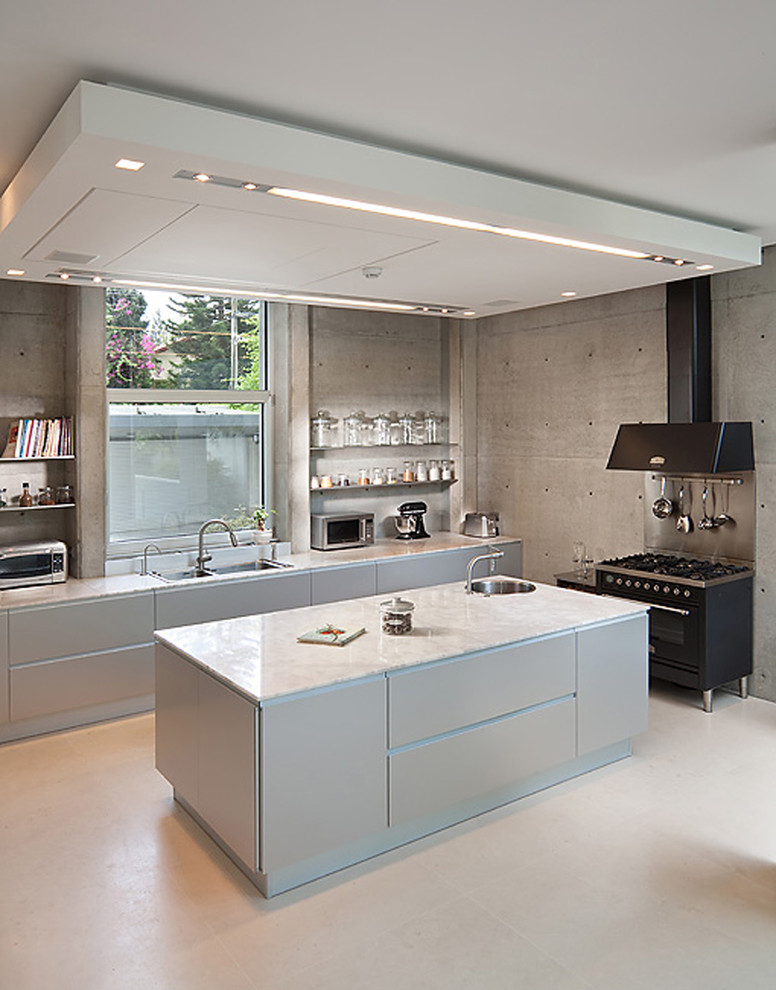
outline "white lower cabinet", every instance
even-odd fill
[[[638,616],[580,631],[577,635],[578,750],[581,755],[630,737],[646,730],[648,718],[648,666],[644,659],[648,649],[648,615]]]
[[[8,614],[3,610],[0,614],[0,723],[6,722],[9,718],[9,681],[8,658]]]
[[[261,817],[260,852],[261,870],[267,873],[343,847],[366,836],[378,834],[387,828],[386,679],[383,675],[368,680],[263,705],[260,711],[260,795]]]

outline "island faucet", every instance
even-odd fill
[[[217,518],[206,520],[199,529],[198,538],[198,555],[195,563],[198,570],[202,571],[206,562],[212,559],[212,555],[205,554],[204,549],[204,538],[205,532],[210,526],[218,524],[222,527],[229,533],[232,546],[238,546],[237,536],[229,523],[224,520]]]
[[[472,582],[473,568],[479,561],[486,560],[490,560],[490,573],[495,573],[495,561],[504,556],[504,551],[491,548],[490,552],[478,555],[471,559],[467,568],[466,593],[472,595]]]

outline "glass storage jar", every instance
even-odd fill
[[[404,463],[404,467],[402,477],[403,482],[409,483],[414,481],[414,473],[411,461],[407,460]]]
[[[382,631],[390,635],[403,635],[412,632],[412,614],[416,605],[410,601],[396,597],[380,603],[381,623]]]
[[[439,481],[441,476],[439,460],[432,459],[429,461],[428,474],[428,480],[432,482]]]
[[[343,418],[343,431],[344,429],[343,442],[344,446],[361,446],[361,436],[362,418],[359,413],[354,412]]]
[[[311,421],[311,446],[315,448],[323,448],[335,445],[336,437],[334,427],[338,421],[329,414],[327,410],[319,410],[316,415]]]
[[[54,489],[50,486],[40,487],[38,492],[37,503],[40,506],[50,506],[55,504]]]
[[[74,503],[73,489],[71,485],[64,485],[56,488],[55,497],[55,504],[69,504]]]
[[[373,420],[373,444],[380,446],[385,446],[391,443],[390,427],[391,423],[389,416],[383,413],[378,413]]]

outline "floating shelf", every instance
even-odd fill
[[[75,460],[75,455],[59,455],[61,456],[39,457],[14,457],[0,458],[0,465],[15,464],[35,462],[62,461],[66,461]]]
[[[376,445],[372,444],[366,445],[344,445],[320,447],[310,447],[311,453],[325,453],[329,451],[370,451],[383,453],[392,451],[405,452],[437,448],[453,448],[458,446],[458,443],[441,441],[433,444],[426,444]]]
[[[10,505],[0,508],[0,513],[14,512],[19,513],[34,511],[46,511],[68,509],[75,508],[75,503],[62,503],[58,504],[39,506],[40,505],[26,506]]]
[[[455,483],[458,479],[454,478],[448,480],[403,482],[376,484],[365,484],[335,485],[331,487],[311,487],[310,491],[312,495],[347,494],[364,491],[378,491],[382,492],[401,489],[421,487],[428,488],[445,488]]]

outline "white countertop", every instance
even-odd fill
[[[62,584],[33,586],[26,588],[0,590],[0,609],[54,604],[135,592],[185,587],[190,588],[203,587],[212,583],[259,577],[270,580],[275,575],[395,557],[440,552],[468,547],[476,549],[507,542],[514,542],[517,538],[504,536],[484,539],[443,532],[439,532],[424,540],[379,539],[372,546],[336,551],[313,551],[278,556],[278,560],[292,564],[294,569],[217,576],[190,581],[167,583],[151,576],[146,577],[133,573],[83,579],[71,578]],[[244,546],[235,551],[215,549],[214,555],[242,552],[246,559],[252,552],[266,555],[267,547]],[[187,566],[188,557],[193,562],[196,552],[174,556],[168,555],[169,567],[180,568]],[[153,568],[156,559],[151,555],[148,567]]]
[[[519,642],[643,613],[647,606],[538,584],[532,593],[489,597],[466,594],[462,582],[404,591],[401,596],[415,603],[412,633],[397,637],[381,632],[379,603],[391,596],[385,595],[165,630],[157,638],[251,700],[257,702],[502,645]],[[297,636],[330,622],[349,628],[366,627],[367,632],[344,647],[296,643]]]

